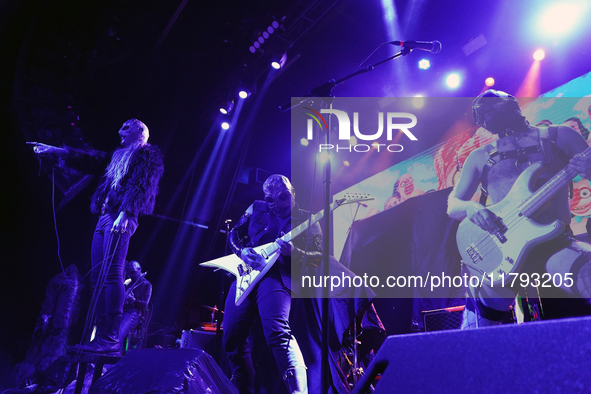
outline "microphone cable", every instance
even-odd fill
[[[64,276],[67,281],[71,286],[73,284],[65,271],[60,251],[61,250],[61,246],[59,232],[57,227],[57,223],[55,203],[55,169],[52,165],[52,209],[54,226],[54,230],[56,235],[57,249],[57,254],[61,269]],[[40,158],[39,161],[41,163]],[[41,170],[41,165],[40,168]]]

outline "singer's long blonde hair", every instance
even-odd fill
[[[108,166],[106,172],[106,182],[110,185],[111,189],[116,189],[118,188],[123,177],[127,174],[133,155],[142,145],[134,144],[126,148],[119,148],[113,153],[111,161]]]
[[[106,182],[110,185],[111,189],[117,189],[120,185],[121,180],[127,173],[134,153],[142,146],[146,144],[149,137],[149,132],[147,126],[142,122],[137,119],[130,119],[125,123],[133,122],[135,125],[140,136],[139,140],[125,148],[120,148],[115,151],[109,164],[106,170]]]

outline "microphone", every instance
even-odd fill
[[[412,41],[393,41],[388,43],[398,46],[401,46],[408,49],[418,49],[431,52],[435,54],[441,52],[442,44],[438,41],[433,41],[429,42],[425,41]]]

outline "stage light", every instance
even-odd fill
[[[459,86],[460,82],[460,77],[458,74],[455,73],[449,74],[446,79],[446,83],[448,87],[452,88],[456,88]]]
[[[487,79],[486,77],[485,84],[486,86],[490,87],[494,86],[495,82],[494,78],[490,77],[488,77]]]
[[[309,140],[305,138],[301,138],[300,142],[302,146],[308,146],[309,144]]]
[[[281,68],[285,65],[286,61],[286,52],[284,52],[280,54],[273,54],[271,58],[271,66],[275,69],[277,70]]]
[[[345,160],[343,163],[345,167],[349,167],[350,165],[349,161]]]
[[[243,83],[240,83],[238,88],[237,90],[238,94],[237,92],[239,98],[244,99],[248,98],[253,92],[246,86],[249,86]]]
[[[252,48],[258,49],[265,43],[267,39],[268,41],[280,26],[279,21],[272,21],[270,25],[265,28],[258,28],[254,31],[252,36],[253,44],[249,49],[251,53],[255,53]]]
[[[540,49],[534,52],[533,57],[535,60],[540,61],[544,59],[545,58],[545,54],[544,50]]]
[[[358,141],[356,137],[355,136],[351,136],[349,140],[349,144],[352,146],[353,146],[357,145]]]
[[[256,85],[256,80],[253,76],[248,69],[244,69],[240,74],[236,76],[232,83],[235,85],[234,90],[230,91],[231,96],[237,96],[242,99],[245,99],[256,93],[257,86]]]
[[[419,61],[418,64],[419,69],[426,70],[430,68],[430,64],[429,60],[425,59],[423,59]]]
[[[379,145],[380,144],[376,141],[372,143],[373,150],[374,149],[378,149]]]
[[[412,104],[415,108],[419,109],[423,107],[425,103],[425,100],[423,96],[421,95],[416,95],[412,100]]]
[[[234,100],[231,98],[229,98],[225,104],[219,108],[220,113],[226,115],[232,112],[232,111],[234,107]]]
[[[331,159],[331,155],[326,151],[324,151],[318,154],[318,161],[322,164],[326,163],[326,161]]]
[[[228,130],[230,127],[229,123],[228,122],[224,122],[221,124],[221,128],[224,130]]]
[[[578,21],[579,17],[582,13],[583,7],[573,3],[568,4],[559,4],[548,9],[542,19],[541,25],[545,32],[551,34],[565,33],[566,32],[574,27]]]

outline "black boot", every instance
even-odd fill
[[[97,334],[95,340],[86,345],[78,346],[76,351],[83,353],[99,354],[117,356],[121,355],[119,343],[119,329],[121,322],[122,314],[107,314],[105,317],[105,323],[103,329],[99,330],[97,327]]]
[[[91,343],[93,343],[97,341],[100,335],[104,332],[106,325],[105,315],[101,315],[95,318],[95,329],[94,337],[90,343],[85,345],[77,344],[71,346],[67,348],[66,353],[69,355],[78,355],[84,351],[83,349]]]

